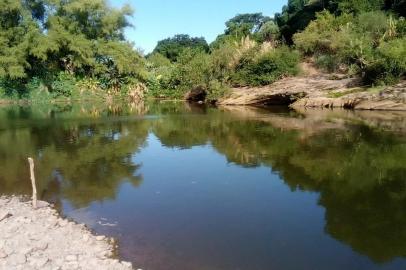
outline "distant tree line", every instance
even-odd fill
[[[289,0],[279,13],[272,18],[261,13],[239,14],[225,23],[225,30],[209,45],[204,38],[181,34],[159,41],[153,52],[145,57],[134,49],[134,45],[125,39],[124,30],[131,26],[129,19],[133,11],[128,5],[118,9],[110,7],[105,0],[2,0],[0,4],[0,99],[26,99],[46,100],[57,98],[89,98],[114,95],[127,96],[148,88],[148,94],[155,97],[181,97],[190,89],[198,86],[205,89],[212,100],[224,95],[229,87],[266,85],[286,76],[294,76],[299,72],[298,64],[303,58],[310,59],[321,69],[331,72],[341,72],[351,76],[361,76],[368,85],[392,84],[405,76],[406,64],[406,0]]]
[[[159,42],[152,54],[148,56],[149,82],[150,93],[155,96],[171,96],[180,97],[188,90],[196,86],[204,87],[214,99],[224,94],[229,86],[255,86],[269,84],[282,77],[297,74],[299,58],[310,58],[320,69],[330,72],[340,72],[352,76],[361,76],[366,84],[373,85],[395,83],[406,74],[406,23],[404,18],[406,10],[406,0],[289,0],[280,13],[271,18],[260,13],[248,14],[239,14],[225,23],[226,29],[210,44],[208,51],[205,41],[199,38],[199,45],[195,42],[196,38],[180,35]]]

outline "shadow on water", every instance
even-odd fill
[[[144,269],[340,269],[398,269],[406,266],[406,114],[399,112],[359,112],[335,110],[294,111],[281,108],[272,110],[244,107],[215,108],[170,102],[159,103],[119,105],[74,105],[54,107],[0,107],[0,194],[30,194],[26,156],[33,156],[37,163],[37,175],[41,197],[56,204],[64,214],[80,222],[85,222],[95,230],[119,238],[121,256]]]

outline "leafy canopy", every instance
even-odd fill
[[[173,62],[176,62],[178,58],[181,54],[183,50],[188,48],[191,49],[200,50],[204,52],[208,52],[209,47],[206,41],[203,37],[191,37],[188,35],[182,34],[178,34],[173,37],[169,38],[159,41],[152,54],[158,53],[166,57]]]
[[[75,75],[86,76],[97,76],[113,70],[117,73],[129,75],[137,75],[141,58],[137,52],[133,50],[133,45],[124,40],[124,28],[131,26],[127,17],[132,15],[132,9],[128,6],[118,9],[110,7],[105,0],[21,0],[17,1],[3,0],[0,4],[0,79],[6,80],[21,79],[27,79],[35,76],[45,79],[52,79],[54,75],[62,71]]]

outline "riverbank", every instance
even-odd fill
[[[220,110],[224,111],[243,121],[257,119],[268,123],[274,127],[283,130],[299,130],[302,138],[316,135],[324,132],[328,130],[346,130],[351,127],[351,124],[363,124],[373,129],[386,131],[398,134],[406,134],[406,111],[376,111],[336,109],[316,109],[296,108],[292,110],[290,115],[285,115],[278,113],[269,113],[269,110],[263,108],[252,106],[221,106]]]
[[[259,105],[263,106],[276,105],[286,105],[295,108],[342,108],[360,110],[387,110],[406,111],[406,81],[403,81],[393,86],[374,88],[362,87],[358,78],[342,78],[324,74],[312,76],[294,77],[285,78],[268,86],[260,87],[233,88],[228,96],[218,101],[218,105]]]
[[[96,269],[101,270],[105,269],[128,270],[133,269],[131,263],[123,262],[112,258],[113,254],[114,244],[113,240],[109,239],[104,236],[95,236],[83,225],[78,224],[59,217],[56,210],[46,203],[41,201],[42,208],[33,209],[30,202],[26,202],[20,197],[0,197],[0,269],[87,269],[92,270]]]

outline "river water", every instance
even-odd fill
[[[53,202],[64,216],[87,225],[96,232],[116,238],[119,242],[118,255],[145,270],[246,270],[329,269],[406,269],[406,114],[393,112],[358,112],[335,110],[292,111],[285,108],[262,109],[245,107],[215,108],[170,102],[118,105],[97,105],[9,106],[0,108],[0,194],[30,194],[27,157],[35,158],[39,194],[41,199]]]

